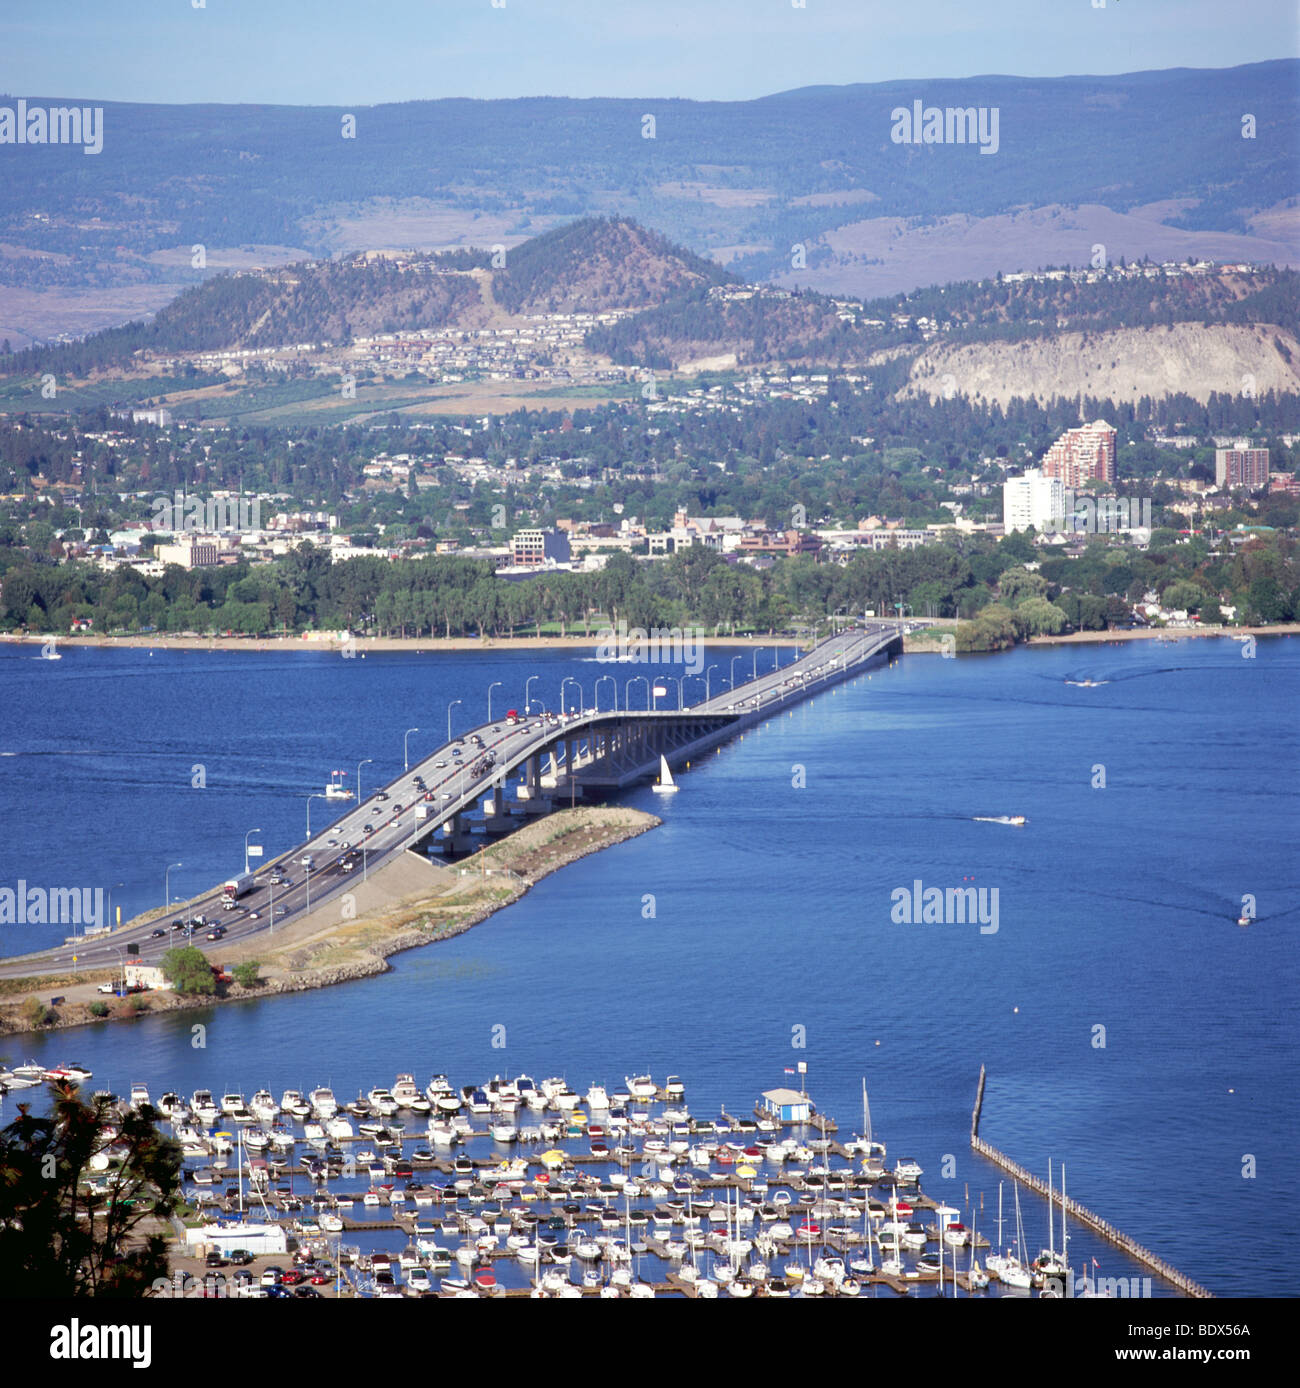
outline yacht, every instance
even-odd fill
[[[589,1107],[594,1110],[608,1111],[610,1104],[607,1092],[603,1086],[594,1084],[587,1090],[586,1099]]]
[[[270,1092],[266,1088],[256,1092],[249,1103],[249,1107],[259,1120],[266,1124],[272,1124],[280,1114],[280,1106],[276,1104]]]
[[[672,1104],[684,1098],[684,1085],[679,1076],[670,1075],[666,1078],[664,1089],[667,1100]]]
[[[175,1120],[185,1116],[188,1107],[175,1091],[168,1091],[161,1096],[156,1106],[161,1114],[170,1120]]]
[[[317,1116],[323,1119],[334,1116],[338,1109],[337,1101],[331,1088],[327,1087],[321,1087],[312,1091],[309,1097],[310,1104]]]
[[[631,1096],[638,1099],[653,1098],[657,1092],[657,1087],[649,1074],[625,1077],[625,1083]]]
[[[150,1094],[147,1085],[142,1083],[133,1083],[130,1088],[129,1104],[133,1108],[138,1109],[151,1104]]]
[[[412,1102],[423,1097],[411,1074],[402,1073],[397,1075],[391,1094],[400,1107],[410,1107]]]
[[[311,1112],[311,1106],[303,1098],[301,1092],[295,1089],[286,1089],[281,1096],[280,1106],[282,1111],[300,1119],[308,1117]]]
[[[200,1089],[193,1092],[190,1106],[197,1121],[204,1126],[209,1126],[217,1122],[220,1115],[220,1110],[214,1101],[211,1091]]]
[[[396,1114],[400,1106],[393,1094],[385,1088],[375,1087],[368,1092],[367,1097],[374,1111],[383,1117],[390,1117]]]

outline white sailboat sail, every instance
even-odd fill
[[[665,756],[661,755],[660,764],[660,780],[651,788],[658,793],[673,793],[679,789],[673,780],[670,768]]]

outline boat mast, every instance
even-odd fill
[[[1054,1242],[1054,1234],[1052,1170],[1051,1159],[1049,1155],[1049,1257],[1054,1261],[1055,1257]]]
[[[1062,1170],[1061,1210],[1062,1240],[1062,1261],[1068,1279],[1070,1273],[1067,1250],[1066,1215],[1065,1170],[1063,1162]]]

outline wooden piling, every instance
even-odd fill
[[[1189,1297],[1205,1299],[1212,1298],[1213,1294],[1124,1233],[1070,1197],[1065,1197],[1065,1208],[1070,1217],[1154,1272]],[[1049,1200],[1054,1208],[1059,1208],[1061,1196],[1044,1182],[978,1136],[977,1132],[985,1087],[986,1071],[982,1064],[975,1108],[972,1115],[971,1148],[1005,1171],[1023,1186]]]

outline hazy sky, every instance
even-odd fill
[[[711,0],[273,0],[195,0],[69,0],[45,6],[9,2],[0,18],[0,89],[11,96],[54,96],[140,101],[355,105],[450,96],[638,96],[742,99],[801,86],[994,73],[1024,75],[1099,74],[1174,67],[1221,67],[1300,54],[1296,0],[857,0]]]

